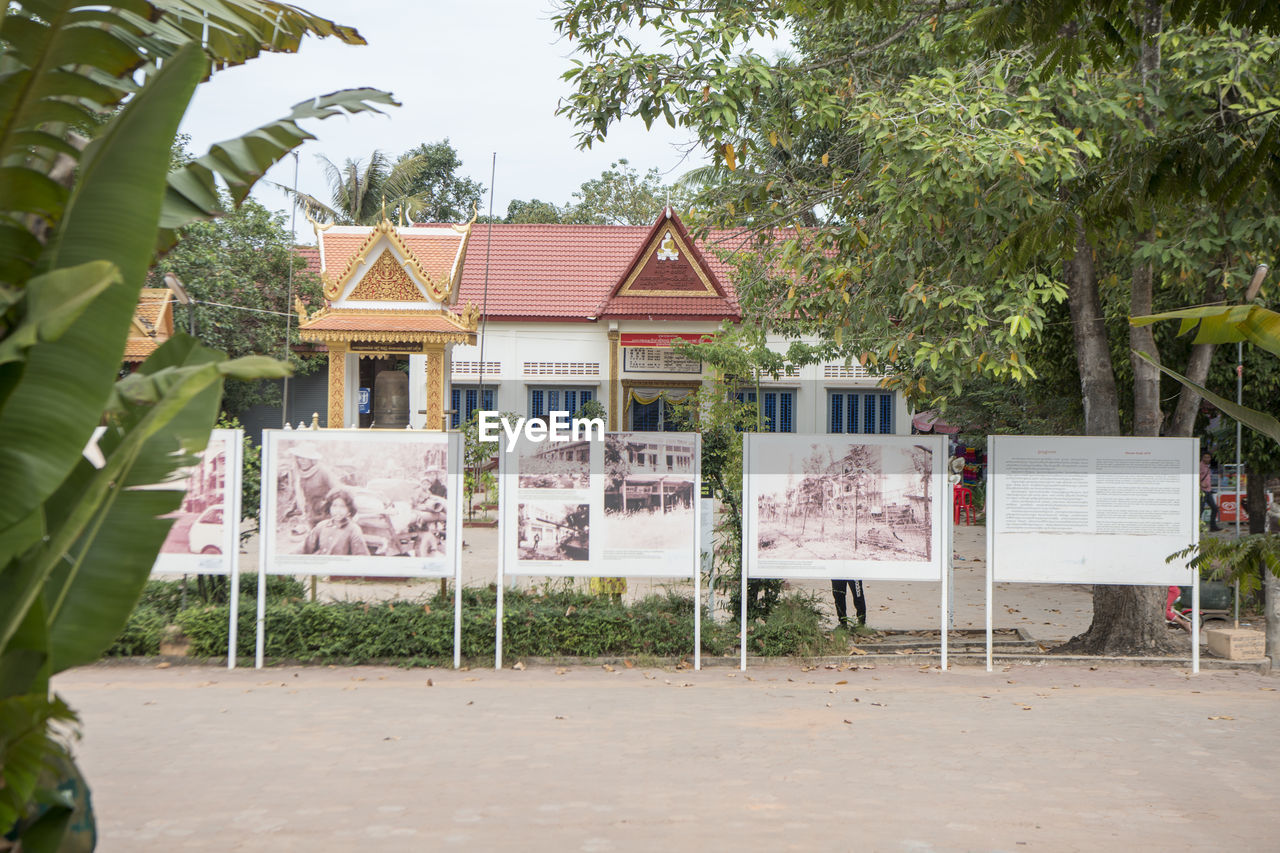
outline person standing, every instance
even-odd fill
[[[862,581],[858,580],[840,579],[831,581],[832,592],[837,616],[840,627],[848,629],[850,627],[847,614],[846,593],[846,585],[853,597],[857,624],[865,627],[867,610]]]
[[[1218,524],[1218,508],[1213,496],[1210,465],[1211,455],[1207,452],[1202,452],[1199,471],[1200,483],[1200,489],[1202,497],[1201,510],[1208,509],[1210,513],[1209,530],[1215,532],[1221,529]]]

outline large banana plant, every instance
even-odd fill
[[[195,89],[211,73],[270,51],[295,51],[306,34],[363,44],[357,32],[284,3],[261,0],[121,0],[106,5],[75,0],[11,0],[0,7],[0,486],[0,839],[21,840],[24,850],[57,850],[74,825],[71,803],[45,786],[50,774],[75,775],[50,728],[74,720],[73,711],[49,692],[51,675],[97,658],[124,625],[171,523],[160,517],[177,508],[180,492],[147,487],[169,482],[207,443],[225,380],[282,376],[286,366],[259,356],[231,361],[181,334],[163,346],[136,373],[117,381],[128,328],[149,265],[183,224],[220,213],[219,180],[239,203],[268,168],[310,136],[298,121],[371,110],[395,101],[374,89],[337,92],[295,106],[289,116],[219,145],[178,172],[168,173],[170,148]],[[107,427],[99,442],[106,464],[96,469],[81,453],[100,423]]]
[[[1257,305],[1244,305],[1191,308],[1130,318],[1132,325],[1146,325],[1165,320],[1181,320],[1179,335],[1196,330],[1195,344],[1223,344],[1247,341],[1276,356],[1280,356],[1280,314]],[[1138,356],[1197,393],[1234,419],[1280,443],[1280,421],[1270,414],[1237,404],[1212,392],[1178,373],[1163,366],[1145,352],[1137,352]]]

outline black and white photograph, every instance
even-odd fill
[[[926,446],[861,442],[836,437],[816,439],[806,446],[797,442],[767,462],[767,469],[757,475],[757,541],[759,560],[914,562],[932,560],[932,492],[933,450]]]
[[[518,486],[522,489],[549,489],[566,490],[585,489],[589,487],[590,473],[591,442],[587,440],[555,441],[548,440],[536,442],[520,441],[514,452],[517,456]]]
[[[191,468],[186,478],[186,492],[180,508],[169,516],[174,518],[174,523],[161,548],[161,554],[195,554],[216,555],[222,553],[225,539],[224,526],[231,519],[225,519],[224,502],[226,493],[227,461],[226,442],[220,437],[211,437],[205,450],[200,455],[200,463]]]
[[[556,561],[589,561],[590,504],[571,501],[536,500],[522,502],[518,504],[517,556],[519,560]]]
[[[691,546],[696,513],[695,477],[698,460],[695,437],[691,435],[642,432],[624,432],[607,434],[604,449],[604,541],[608,550],[688,550]]]
[[[444,557],[446,543],[448,495],[448,445],[443,442],[393,440],[372,432],[357,438],[319,441],[303,435],[280,438],[276,443],[273,469],[268,472],[275,485],[274,555],[405,557]]]

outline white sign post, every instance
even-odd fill
[[[217,429],[211,431],[208,444],[200,456],[200,463],[191,469],[179,485],[186,491],[182,505],[173,515],[174,523],[151,570],[151,575],[226,575],[229,579],[228,669],[235,668],[238,619],[239,551],[239,523],[241,512],[242,447],[242,430]]]
[[[263,451],[256,666],[263,666],[266,576],[270,574],[305,575],[335,574],[374,577],[454,578],[454,667],[460,667],[461,637],[461,543],[463,434],[430,431],[368,430],[264,430]]]
[[[1070,583],[1120,585],[1191,585],[1193,590],[1192,643],[1192,672],[1199,670],[1199,578],[1187,562],[1166,562],[1167,556],[1199,542],[1198,501],[1198,438],[989,436],[988,440],[987,669],[992,670],[994,582]]]
[[[741,607],[741,670],[746,670],[748,578],[763,578],[934,581],[940,584],[941,665],[947,669],[948,591],[945,573],[950,561],[950,502],[945,475],[946,437],[857,434],[803,435],[799,434],[744,434],[743,519],[743,561]]]
[[[503,657],[504,590],[507,576],[674,577],[694,580],[694,665],[700,670],[700,511],[700,436],[693,433],[618,432],[605,434],[604,440],[532,441],[522,438],[511,444],[505,435],[499,451],[500,522],[495,653],[495,669],[501,669]]]

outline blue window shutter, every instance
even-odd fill
[[[572,416],[577,409],[577,393],[574,391],[566,390],[564,393],[564,400],[565,402],[564,409]]]
[[[892,395],[886,394],[880,395],[880,433],[889,434],[893,432],[893,407],[892,403],[893,399]]]
[[[461,416],[460,411],[460,389],[456,388],[451,388],[451,408],[455,411],[451,416],[451,427],[456,428],[460,427],[460,420]]]
[[[829,432],[834,433],[839,433],[843,432],[843,412],[842,408],[844,395],[840,394],[829,394]]]
[[[851,433],[857,433],[859,430],[859,407],[860,395],[856,394],[848,394],[848,422],[846,432]]]
[[[465,417],[470,418],[477,406],[477,389],[473,388],[466,389],[465,398],[466,402],[465,407]]]
[[[863,433],[875,433],[875,395],[869,393],[864,395],[864,414]]]
[[[540,389],[532,389],[530,392],[530,417],[535,418],[541,417],[545,414],[544,401],[544,392]]]
[[[485,388],[482,393],[483,402],[482,404],[482,408],[491,412],[494,408],[493,403],[494,389],[490,388]]]
[[[789,433],[794,431],[793,410],[793,392],[779,392],[779,426],[778,431]]]
[[[580,407],[593,399],[593,392],[590,390],[584,390],[580,392],[581,400],[579,407]]]
[[[763,394],[764,400],[764,415],[766,422],[765,430],[769,432],[778,432],[777,415],[777,394],[773,392],[767,392]]]

